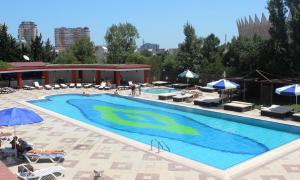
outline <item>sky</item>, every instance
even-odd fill
[[[144,43],[156,43],[160,45],[160,48],[176,48],[178,44],[184,41],[183,28],[184,24],[188,22],[193,25],[198,36],[204,37],[212,33],[219,37],[221,42],[225,42],[225,34],[227,34],[227,41],[238,34],[236,23],[237,19],[247,16],[247,17],[257,15],[261,16],[262,13],[268,14],[266,7],[266,0],[46,0],[6,0],[1,2],[0,21],[1,24],[5,23],[8,27],[8,31],[16,38],[19,24],[23,21],[32,21],[36,23],[38,28],[38,32],[42,34],[44,40],[49,38],[54,45],[54,28],[61,27],[89,27],[91,32],[91,40],[97,45],[101,45],[105,44],[104,36],[108,28],[113,24],[123,23],[128,22],[133,24],[138,30],[140,37],[137,41],[137,45],[141,45],[144,39]]]

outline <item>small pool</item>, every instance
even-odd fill
[[[162,94],[167,93],[178,92],[178,90],[171,88],[144,88],[146,89],[142,89],[142,92],[146,93],[155,94]]]

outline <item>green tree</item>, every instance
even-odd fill
[[[5,24],[0,27],[0,59],[7,62],[17,61],[21,59],[21,51],[17,42],[16,39],[11,36],[7,31],[8,29],[6,25]]]
[[[95,55],[93,43],[87,38],[83,38],[78,40],[72,45],[72,46],[66,49],[66,50],[59,54],[55,61],[55,63],[62,64],[92,64],[97,63],[97,59]]]
[[[268,9],[270,14],[269,19],[270,23],[271,21],[272,26],[269,31],[271,36],[270,44],[269,47],[272,48],[272,54],[270,54],[269,58],[271,62],[269,68],[273,71],[280,75],[286,75],[290,72],[290,68],[292,64],[289,57],[288,48],[289,47],[286,21],[287,17],[286,16],[287,10],[286,8],[283,0],[269,0],[268,3]]]
[[[43,48],[43,52],[44,50],[43,55],[44,53],[43,61],[46,62],[50,62],[50,63],[54,61],[55,59],[56,54],[55,51],[54,47],[51,44],[49,38],[48,38]]]
[[[299,0],[286,0],[286,4],[288,7],[292,16],[291,20],[288,22],[289,32],[291,43],[290,47],[291,51],[291,55],[293,62],[294,67],[296,72],[295,75],[299,76],[300,74],[300,30],[300,9]]]
[[[30,46],[31,51],[29,52],[31,52],[30,56],[32,61],[44,61],[44,50],[43,45],[42,36],[41,33],[38,37],[37,35],[35,39],[31,41],[31,48]]]
[[[219,46],[220,42],[219,38],[214,35],[215,34],[211,34],[205,38],[203,42],[202,52],[204,59],[205,57],[208,61],[213,62],[213,57],[218,51]]]
[[[121,23],[117,25],[116,24],[112,25],[107,31],[105,37],[106,42],[108,50],[107,58],[108,62],[109,63],[113,63],[117,64],[124,63],[128,56],[129,56],[134,53],[134,52],[136,48],[136,40],[139,36],[138,32],[136,28],[136,27],[129,23],[128,23],[123,24]]]
[[[184,32],[185,38],[184,42],[179,45],[179,48],[177,54],[177,59],[180,64],[182,70],[188,69],[193,70],[194,63],[199,64],[201,63],[202,56],[201,51],[201,39],[198,39],[194,29],[192,25],[188,23],[187,22],[184,26]]]

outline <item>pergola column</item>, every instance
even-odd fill
[[[72,70],[71,73],[71,81],[72,83],[76,83],[77,81],[77,71],[76,70]]]
[[[49,71],[43,71],[44,83],[44,85],[49,84]]]
[[[144,70],[144,83],[149,83],[149,70]]]
[[[101,78],[101,71],[100,70],[96,70],[96,75],[95,73],[96,78],[95,76],[96,83],[95,81],[96,84],[100,84]]]
[[[120,71],[114,71],[114,77],[115,83],[118,87],[120,85],[121,77],[120,75]]]
[[[17,75],[17,81],[18,89],[22,89],[23,85],[22,78],[22,72],[17,72],[16,77]]]

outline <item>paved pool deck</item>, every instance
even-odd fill
[[[84,89],[68,88],[69,89],[49,90],[19,90],[13,94],[0,94],[0,109],[15,107],[24,107],[35,111],[45,119],[42,123],[29,125],[20,126],[16,128],[16,134],[34,145],[35,149],[63,149],[66,153],[65,161],[59,164],[67,168],[63,179],[94,179],[94,170],[104,170],[105,180],[215,180],[227,179],[238,180],[300,180],[300,141],[295,141],[281,148],[276,149],[270,153],[266,153],[260,157],[252,159],[248,162],[242,164],[227,171],[222,171],[172,154],[167,152],[156,153],[156,151],[150,151],[150,146],[129,139],[83,123],[31,105],[25,102],[27,100],[38,99],[42,97],[54,94],[75,93],[81,93],[84,91],[88,93],[111,93],[114,91],[105,91],[92,88],[88,89]],[[209,110],[233,114],[241,115],[249,117],[260,118],[259,111],[256,110],[245,113],[238,113],[225,111],[220,108],[209,109]],[[16,173],[18,164],[11,158],[7,158],[1,161],[7,165],[11,172]],[[45,162],[41,163],[32,163],[36,169],[56,165],[52,163]],[[268,118],[263,118],[266,120],[285,123],[300,126],[300,123],[293,122],[288,119],[284,121]],[[157,100],[157,95],[143,94],[137,98]],[[2,127],[0,131],[13,132],[15,128],[7,127]],[[191,103],[175,103],[185,106],[196,107]],[[120,95],[129,95],[130,91],[120,91]],[[218,95],[208,93],[203,96],[216,96]],[[165,103],[173,103],[170,100]],[[8,142],[3,146],[9,146]]]

